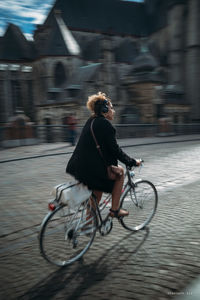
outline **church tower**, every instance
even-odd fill
[[[185,5],[185,1],[179,1],[169,1],[168,4],[168,17],[167,15],[168,23],[169,45],[168,61],[170,72],[168,80],[168,84],[174,86],[178,89],[183,88],[184,84],[184,57],[184,17]]]
[[[186,73],[185,71],[186,77],[186,83],[185,81],[186,89],[186,98],[190,101],[191,107],[191,115],[192,121],[200,121],[200,35],[199,31],[200,25],[200,17],[199,19],[200,11],[200,0],[188,0],[187,22],[186,43]]]

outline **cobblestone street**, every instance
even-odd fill
[[[183,293],[194,297],[195,290],[190,289],[190,285],[200,274],[200,221],[199,199],[200,191],[200,145],[198,140],[188,142],[142,145],[135,147],[128,147],[124,150],[130,155],[137,158],[142,157],[145,161],[144,166],[140,171],[136,169],[136,177],[147,179],[153,182],[158,189],[159,201],[157,213],[147,229],[133,234],[127,231],[115,219],[112,232],[104,238],[97,233],[95,240],[88,252],[84,255],[84,259],[68,267],[58,268],[49,264],[40,256],[37,235],[42,220],[47,212],[47,207],[52,187],[69,179],[65,173],[65,167],[70,155],[47,156],[33,159],[7,162],[1,164],[0,226],[0,235],[1,239],[0,252],[0,280],[1,284],[0,299],[101,299],[128,299],[145,300],[152,299],[157,300],[172,299]],[[50,151],[47,145],[27,147],[23,156],[36,154],[39,149],[41,154],[56,153],[67,151],[63,145],[56,146]],[[22,148],[0,151],[2,161],[22,156]]]

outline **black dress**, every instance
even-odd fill
[[[87,121],[83,129],[76,147],[73,154],[68,163],[66,170],[66,172],[71,174],[73,176],[79,181],[87,185],[89,189],[93,190],[97,190],[110,193],[112,192],[114,181],[107,179],[107,166],[112,165],[118,165],[118,160],[127,165],[131,166],[136,165],[136,161],[123,152],[121,148],[118,146],[115,135],[116,131],[110,122],[103,116],[95,117],[93,125],[93,130],[96,138],[103,154],[104,160],[102,158],[99,152],[96,147],[96,145],[92,136],[90,127],[93,117],[90,117]]]

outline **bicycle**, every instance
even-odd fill
[[[49,204],[50,211],[42,222],[39,234],[39,243],[41,255],[49,262],[59,266],[66,266],[80,259],[91,246],[97,231],[103,236],[111,232],[113,225],[112,219],[108,213],[104,219],[102,216],[102,211],[111,205],[111,195],[109,194],[100,201],[99,206],[94,193],[92,196],[80,205],[77,209],[72,209],[66,205],[61,204],[54,200],[54,202]],[[135,232],[144,228],[149,224],[156,212],[158,201],[158,196],[156,188],[150,181],[140,179],[133,181],[132,179],[135,175],[134,171],[127,167],[125,177],[127,180],[124,185],[120,200],[120,208],[127,209],[129,210],[129,215],[125,217],[119,217],[118,220],[125,229]]]

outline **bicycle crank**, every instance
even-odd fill
[[[108,216],[108,218],[107,218],[103,221],[101,226],[100,229],[100,233],[103,237],[104,236],[110,233],[112,229],[113,225],[112,218]]]

